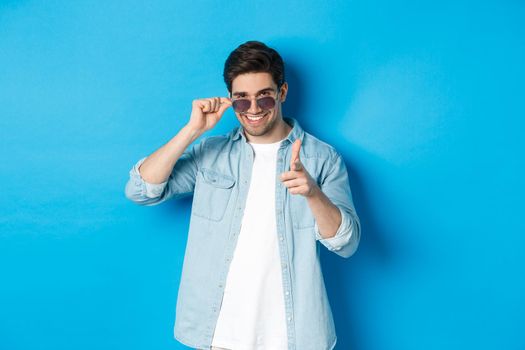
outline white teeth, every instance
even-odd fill
[[[265,116],[267,115],[265,113],[264,115],[257,117],[252,117],[246,116],[249,120],[254,121],[260,120],[261,119]]]

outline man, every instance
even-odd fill
[[[193,193],[191,220],[177,301],[174,337],[180,342],[197,349],[265,350],[286,349],[311,350],[333,349],[336,342],[335,327],[323,279],[320,262],[320,244],[342,257],[349,257],[356,251],[360,238],[360,224],[353,205],[346,167],[343,160],[336,150],[303,130],[295,118],[283,117],[281,108],[288,91],[283,60],[276,51],[257,41],[248,41],[234,50],[225,61],[224,77],[230,97],[194,99],[189,121],[171,140],[147,157],[142,158],[132,168],[125,192],[128,199],[142,205],[156,205],[170,198],[178,198]],[[215,126],[231,106],[241,125],[225,135],[207,137],[189,147],[201,135]]]

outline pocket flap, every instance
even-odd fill
[[[202,168],[200,172],[204,180],[211,185],[221,188],[231,188],[235,183],[235,179],[232,177],[218,172],[211,169],[206,169]]]

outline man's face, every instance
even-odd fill
[[[277,87],[272,78],[271,73],[260,72],[258,73],[248,73],[237,76],[232,82],[232,99],[243,98],[251,99],[251,107],[245,112],[235,112],[238,119],[247,134],[258,137],[265,135],[269,135],[274,132],[276,127],[280,127],[282,119],[281,104],[285,100],[287,85],[285,82],[281,87],[281,91],[277,95]],[[264,96],[273,96],[276,100],[275,106],[271,110],[264,111],[257,105],[256,98],[266,97]]]

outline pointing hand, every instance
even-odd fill
[[[311,177],[304,167],[300,159],[301,140],[297,139],[292,146],[292,153],[290,163],[290,171],[281,174],[280,179],[292,194],[300,194],[306,197],[311,196],[318,187],[317,183]]]

